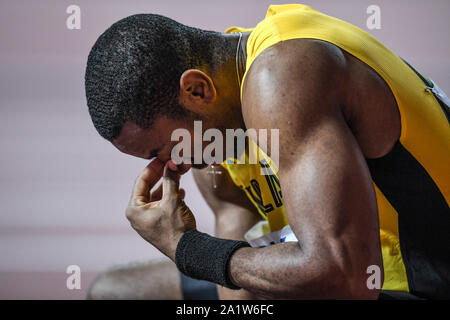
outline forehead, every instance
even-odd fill
[[[158,144],[161,144],[162,134],[158,132],[157,128],[153,128],[143,129],[137,125],[132,122],[127,121],[123,126],[119,136],[112,141],[113,145],[117,147],[121,151],[128,154],[138,157],[147,158],[152,150],[156,148]]]

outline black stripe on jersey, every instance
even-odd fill
[[[439,189],[422,165],[403,147],[398,141],[392,151],[382,158],[374,159],[366,159],[374,182],[397,212],[398,216],[399,236],[401,253],[406,269],[410,292],[421,297],[434,298],[450,298],[450,209]]]

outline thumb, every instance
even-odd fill
[[[166,201],[175,199],[176,200],[178,196],[180,174],[176,165],[171,159],[166,164],[164,168],[163,178],[162,183],[162,201]]]

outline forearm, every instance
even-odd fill
[[[319,258],[314,254],[309,254],[301,249],[297,242],[290,242],[262,248],[241,248],[234,253],[229,263],[229,277],[234,284],[262,297],[272,299],[336,299],[355,298],[352,292],[348,280],[352,277],[339,268],[333,266],[334,264]]]

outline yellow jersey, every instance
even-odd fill
[[[450,197],[450,134],[448,98],[431,80],[426,78],[366,32],[346,22],[324,14],[306,5],[292,4],[288,5],[271,5],[264,20],[251,29],[235,27],[229,28],[226,32],[251,32],[247,42],[247,62],[242,84],[250,67],[259,54],[269,47],[286,40],[302,38],[318,39],[329,42],[357,58],[377,72],[389,86],[396,100],[401,118],[401,135],[393,150],[383,157],[376,159],[366,159],[371,173],[377,200],[380,228],[380,237],[384,271],[383,290],[403,291],[429,298],[450,297],[450,210],[448,205]],[[260,150],[262,156],[258,164],[236,164],[236,159],[228,159],[221,165],[227,170],[235,184],[243,190],[261,215],[269,224],[269,232],[279,230],[289,224],[283,204],[281,188],[276,171],[270,157]],[[262,175],[260,169],[271,170],[274,174]],[[249,148],[259,148],[251,140]],[[248,157],[248,149],[242,157]]]

